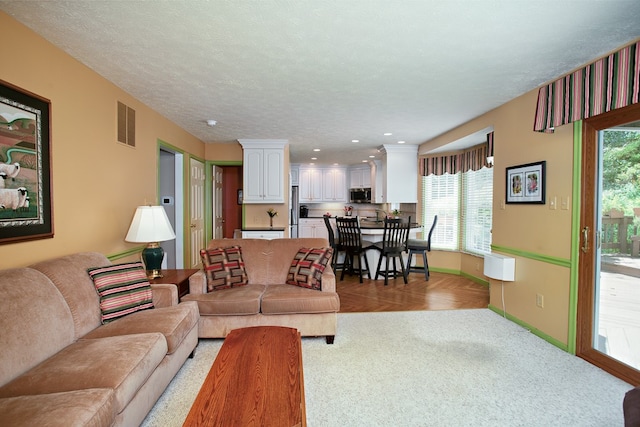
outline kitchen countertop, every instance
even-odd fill
[[[260,226],[253,226],[251,227],[244,227],[243,226],[242,231],[284,231],[286,227],[280,227]]]

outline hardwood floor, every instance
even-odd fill
[[[340,312],[369,312],[460,309],[487,308],[489,301],[489,288],[457,275],[431,272],[429,281],[424,281],[424,275],[419,273],[410,273],[406,286],[402,278],[389,279],[389,283],[386,287],[383,280],[376,280],[364,279],[364,283],[360,284],[357,275],[350,276],[346,275],[344,280],[340,282],[338,274],[336,279],[337,291],[340,298]]]

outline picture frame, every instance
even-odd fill
[[[4,244],[39,239],[52,238],[54,234],[51,171],[51,121],[50,117],[51,105],[49,100],[4,81],[0,79],[0,182],[0,238],[0,244]]]
[[[546,176],[546,161],[539,161],[541,162],[530,163],[506,168],[506,204],[546,204],[545,196]]]

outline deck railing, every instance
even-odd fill
[[[603,216],[602,221],[602,229],[600,239],[601,248],[603,253],[611,254],[615,253],[620,254],[631,254],[632,242],[631,238],[637,235],[638,227],[634,225],[634,216],[612,217]]]

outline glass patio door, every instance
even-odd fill
[[[629,115],[627,111],[586,120],[583,129],[583,183],[581,223],[581,244],[578,298],[578,317],[577,354],[591,362],[629,382],[640,382],[640,252],[640,141],[640,108],[629,109],[636,115]]]

